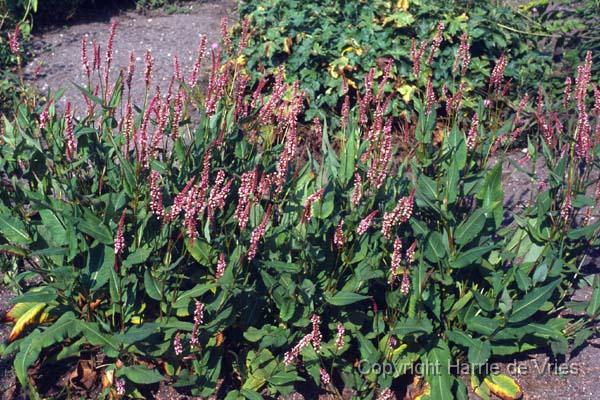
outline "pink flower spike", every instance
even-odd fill
[[[114,252],[117,257],[121,256],[123,252],[125,246],[124,235],[124,229],[126,210],[123,210],[118,224],[117,231],[114,241]]]
[[[259,241],[261,240],[264,235],[266,231],[267,225],[270,219],[272,209],[271,205],[269,205],[260,224],[252,233],[251,238],[250,245],[247,256],[248,261],[252,261],[256,255]]]
[[[227,264],[225,258],[225,254],[221,253],[218,260],[217,265],[215,276],[216,279],[220,279],[224,274]]]
[[[333,241],[334,245],[338,250],[342,248],[343,248],[345,241],[343,229],[344,225],[344,221],[345,220],[341,219],[334,233],[334,236]]]
[[[337,327],[337,331],[335,343],[335,346],[337,350],[341,350],[344,346],[345,345],[344,340],[345,329],[344,325],[340,322],[338,322]]]
[[[316,202],[322,199],[323,193],[324,195],[325,188],[322,188],[317,191],[309,196],[306,201],[304,206],[304,210],[303,214],[301,218],[301,223],[305,223],[310,221],[312,217],[312,205]]]
[[[21,33],[20,28],[20,24],[17,24],[13,32],[8,34],[9,38],[9,45],[10,51],[14,54],[12,55],[18,56],[20,52],[20,41],[19,43]]]
[[[369,228],[370,227],[373,220],[378,213],[377,209],[366,216],[359,224],[355,232],[359,235],[363,235]]]
[[[66,142],[66,155],[67,161],[72,161],[72,160],[77,152],[77,143],[73,131],[73,114],[71,108],[71,103],[67,102],[65,114],[65,125],[64,134]]]

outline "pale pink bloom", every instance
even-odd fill
[[[430,52],[427,62],[428,65],[431,65],[432,62],[439,49],[440,46],[443,40],[443,34],[445,27],[444,23],[440,20],[437,25],[437,30],[431,45]]]
[[[393,393],[391,389],[390,388],[386,388],[382,390],[381,390],[377,397],[377,400],[391,400],[393,397]]]
[[[252,232],[251,236],[250,245],[247,256],[248,261],[252,261],[256,255],[258,247],[258,243],[264,235],[271,215],[271,211],[272,209],[270,204],[265,213],[261,222],[257,228]]]
[[[470,152],[471,151],[476,147],[477,143],[479,123],[478,117],[477,113],[475,113],[472,118],[472,123],[467,135],[467,148]]]
[[[398,271],[401,264],[402,258],[402,250],[403,246],[402,242],[400,238],[396,238],[394,242],[393,248],[393,252],[391,258],[391,267],[390,265],[391,274],[389,279],[389,283],[392,284],[395,280],[398,274]]]
[[[426,95],[425,93],[426,101],[426,106],[425,115],[429,115],[435,106],[437,102],[437,100],[433,87],[432,81],[430,78],[429,80],[426,87]]]
[[[195,300],[194,320],[194,324],[192,330],[190,339],[190,343],[197,346],[199,344],[198,335],[200,325],[204,323],[204,307],[205,307],[203,303],[197,300]]]
[[[502,54],[496,64],[491,74],[490,79],[490,86],[497,90],[501,87],[504,76],[504,72],[507,65],[507,60],[505,54]]]
[[[382,226],[382,232],[385,238],[390,239],[393,228],[399,224],[407,222],[411,217],[413,212],[415,191],[413,190],[409,195],[401,198],[393,210],[384,214]]]
[[[298,358],[301,351],[312,342],[312,333],[309,333],[302,338],[292,349],[284,354],[284,365],[288,366],[295,362]]]
[[[407,295],[410,291],[410,278],[407,272],[405,271],[403,274],[400,290],[400,291],[403,295]]]
[[[73,130],[73,116],[71,108],[71,103],[67,102],[65,114],[65,123],[64,134],[66,142],[66,155],[67,161],[72,161],[72,160],[77,152],[77,142],[74,135]]]
[[[421,70],[421,61],[427,46],[427,43],[424,41],[421,42],[417,50],[415,39],[412,39],[411,44],[411,48],[410,53],[412,61],[413,66],[412,67],[412,71],[415,78],[419,77]]]
[[[131,90],[131,86],[133,77],[135,72],[135,68],[136,62],[134,51],[132,50],[129,55],[129,61],[127,71],[126,80],[126,84],[128,88],[128,90]]]
[[[303,214],[301,218],[301,223],[309,222],[312,217],[312,205],[316,202],[321,200],[325,190],[325,188],[321,188],[309,196],[308,197],[305,202]]]
[[[51,99],[45,106],[39,118],[39,128],[41,129],[45,129],[49,120],[49,108],[52,103]]]
[[[183,352],[183,347],[181,341],[181,337],[179,333],[177,333],[174,338],[173,343],[174,351],[176,355],[181,355]]]
[[[343,247],[345,242],[343,230],[344,225],[344,221],[342,218],[339,223],[335,231],[333,240],[334,246],[338,249],[344,248]]]
[[[223,41],[224,46],[227,51],[227,52],[231,54],[232,46],[231,36],[229,32],[228,25],[228,19],[225,15],[225,17],[222,17],[220,25],[221,36]]]
[[[215,275],[216,279],[220,279],[224,274],[227,264],[225,258],[225,254],[221,253],[218,260],[217,265],[216,271]]]
[[[159,219],[163,217],[164,213],[162,191],[159,182],[161,178],[159,172],[153,170],[150,174],[150,209],[153,214]]]
[[[20,52],[20,41],[19,43],[21,31],[20,30],[20,24],[16,24],[14,31],[12,33],[8,33],[9,41],[9,45],[10,51],[14,54],[12,55],[18,56]]]
[[[335,343],[335,346],[337,350],[341,350],[344,346],[345,344],[344,339],[345,329],[344,325],[340,322],[338,322],[337,327],[337,331]]]
[[[348,95],[344,95],[344,101],[342,107],[340,123],[342,129],[345,129],[348,123],[350,108],[350,99]]]
[[[85,37],[84,36],[81,40],[81,52],[82,68],[87,78],[89,79],[91,75],[91,69],[89,63],[88,55],[87,50],[87,42]]]
[[[150,87],[151,82],[152,78],[154,59],[153,58],[150,50],[147,50],[146,54],[145,55],[145,65],[144,76],[146,88],[147,91]]]
[[[466,32],[461,35],[460,40],[461,40],[458,51],[456,55],[453,67],[453,73],[457,73],[459,63],[462,63],[461,74],[463,76],[465,75],[468,69],[470,62],[471,58],[470,51],[469,37]]]
[[[238,190],[238,201],[234,215],[235,219],[238,221],[238,225],[242,231],[244,230],[247,225],[252,204],[252,199],[251,197],[255,190],[257,178],[257,170],[255,170],[242,174],[240,186]]]
[[[124,379],[120,378],[115,381],[115,390],[117,395],[119,396],[123,396],[125,393],[125,383]]]
[[[100,48],[100,46],[96,43],[95,39],[92,44],[93,46],[93,60],[92,64],[93,70],[99,70],[101,65]]]
[[[351,202],[354,206],[358,206],[359,205],[362,198],[362,178],[361,176],[357,171],[354,175],[354,187],[353,192],[351,198]]]
[[[563,98],[563,107],[564,105],[566,111],[568,106],[568,102],[570,101],[572,94],[572,81],[571,77],[567,77],[565,81],[564,95]]]
[[[317,314],[313,314],[311,318],[312,326],[312,334],[311,332],[312,340],[312,344],[314,348],[317,353],[320,352],[322,339],[322,335],[320,331],[320,318]]]
[[[124,235],[124,230],[125,218],[126,210],[123,210],[118,225],[116,235],[114,241],[114,254],[118,257],[122,254],[125,246]]]
[[[320,373],[321,381],[323,385],[327,385],[330,383],[331,379],[328,373],[324,368],[320,368]]]
[[[407,250],[406,253],[406,257],[408,265],[412,264],[414,261],[415,254],[416,248],[416,242],[415,240]]]
[[[359,224],[356,230],[356,234],[360,235],[364,234],[369,228],[370,227],[373,220],[378,213],[377,209],[366,216]]]
[[[207,38],[205,35],[201,35],[200,38],[198,47],[197,54],[193,67],[189,80],[188,84],[193,88],[196,86],[198,79],[202,62],[206,52]]]

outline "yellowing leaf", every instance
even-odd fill
[[[490,391],[488,387],[489,386],[484,385],[481,383],[476,375],[471,375],[470,379],[471,387],[474,393],[479,397],[484,400],[489,400],[490,398]]]
[[[403,100],[408,103],[412,100],[412,97],[416,90],[416,88],[417,87],[406,84],[396,89],[402,96]]]
[[[17,339],[24,331],[28,326],[40,323],[45,321],[48,317],[47,312],[45,317],[42,313],[47,304],[44,303],[36,303],[30,308],[18,319],[13,328],[8,339],[9,343]]]
[[[288,37],[287,36],[284,40],[283,47],[285,53],[290,54],[291,52],[291,47],[293,43],[292,39]]]
[[[484,383],[486,384],[489,389],[491,393],[504,400],[516,400],[521,398],[523,394],[520,386],[516,382],[513,378],[505,374],[492,374],[484,379]]]
[[[237,65],[242,67],[246,65],[246,56],[242,54],[237,57],[236,62]]]
[[[396,7],[405,11],[408,10],[409,6],[409,1],[407,0],[398,0],[396,4]]]
[[[38,303],[25,302],[23,303],[19,303],[14,305],[4,316],[0,321],[1,322],[6,323],[13,322],[17,321],[20,317],[32,307]]]

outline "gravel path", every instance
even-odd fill
[[[143,55],[150,48],[155,59],[155,76],[166,78],[157,82],[164,91],[173,70],[173,56],[177,55],[186,71],[191,65],[200,34],[207,34],[209,43],[218,42],[220,21],[223,16],[231,15],[235,5],[235,0],[206,0],[186,3],[185,12],[171,15],[141,15],[134,12],[126,12],[115,15],[101,16],[95,21],[76,24],[60,29],[49,31],[36,37],[33,43],[35,57],[26,69],[29,79],[42,91],[65,89],[63,101],[70,100],[78,107],[84,107],[80,93],[72,84],[73,80],[80,85],[84,81],[80,60],[80,39],[85,36],[89,42],[95,40],[104,47],[112,18],[118,19],[119,25],[114,45],[114,63],[116,71],[128,65],[129,51],[134,50],[137,60],[137,80],[142,81]],[[591,340],[584,349],[567,360],[567,364],[578,370],[576,374],[562,374],[548,369],[549,361],[546,355],[540,354],[524,357],[516,363],[528,372],[515,377],[525,390],[525,399],[573,399],[592,400],[600,397],[600,340],[596,338]],[[530,197],[523,190],[523,184],[526,175],[516,170],[505,174],[507,206],[519,207]],[[11,360],[0,359],[0,398],[5,399],[15,385],[14,376],[10,370]],[[0,312],[7,310],[10,295],[8,290],[0,285]],[[599,261],[593,260],[589,268],[590,273],[598,272]],[[0,325],[0,341],[6,337],[8,331],[7,327]],[[141,98],[142,93],[133,91],[134,100]],[[579,291],[578,296],[589,296],[589,291]],[[136,87],[144,87],[139,81]],[[510,365],[505,363],[504,368]]]
[[[127,68],[131,50],[136,57],[136,72],[134,79],[132,96],[135,104],[141,99],[144,86],[143,77],[145,52],[150,50],[154,59],[154,76],[161,79],[153,84],[158,84],[164,94],[168,86],[169,80],[173,73],[173,58],[177,56],[186,77],[191,68],[197,51],[200,35],[207,35],[209,45],[219,41],[221,17],[234,18],[235,0],[205,0],[188,2],[178,10],[185,12],[168,15],[158,12],[144,15],[134,12],[122,12],[116,15],[102,15],[95,21],[74,24],[60,29],[55,29],[35,37],[32,44],[34,57],[25,70],[28,78],[39,90],[45,93],[49,90],[65,89],[65,93],[62,102],[70,99],[79,110],[85,107],[82,96],[73,83],[86,86],[81,61],[81,40],[85,37],[88,42],[88,53],[91,63],[92,53],[92,42],[96,41],[101,47],[101,55],[103,59],[111,22],[116,20],[118,24],[114,45],[113,74],[117,74],[121,68]]]

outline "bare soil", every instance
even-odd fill
[[[105,46],[111,21],[117,18],[119,26],[114,44],[114,71],[127,66],[130,51],[134,49],[137,62],[137,79],[142,81],[143,57],[146,50],[151,50],[155,61],[155,77],[165,77],[156,83],[165,91],[173,69],[173,56],[178,55],[185,72],[192,65],[200,34],[206,34],[210,43],[217,42],[220,35],[219,23],[223,16],[234,17],[235,0],[209,0],[188,2],[182,12],[170,15],[158,13],[143,15],[130,11],[104,15],[40,34],[33,40],[34,58],[26,69],[29,79],[43,93],[61,88],[65,90],[63,101],[70,100],[78,107],[84,107],[80,93],[72,83],[83,84],[83,73],[80,60],[81,37],[85,37],[88,42],[95,40]],[[572,399],[591,400],[600,398],[600,338],[592,338],[582,350],[572,354],[563,364],[569,367],[567,372],[557,367],[547,354],[531,354],[514,362],[508,361],[501,363],[501,368],[510,371],[523,388],[525,399]],[[531,194],[524,190],[527,175],[510,167],[504,175],[506,205],[514,209],[522,208],[531,198]],[[11,369],[12,359],[0,359],[0,398],[10,398],[16,387],[16,381]],[[0,313],[7,310],[12,294],[0,284]],[[161,386],[156,398],[180,398],[173,388]],[[586,273],[598,273],[599,261],[593,257],[586,267]],[[0,342],[6,338],[9,328],[0,324]],[[579,290],[577,296],[583,298],[589,297],[590,290]],[[142,92],[133,92],[134,100],[141,98]],[[522,374],[514,373],[517,365]],[[521,155],[515,154],[513,159],[519,159]],[[142,83],[133,87],[143,87]]]

